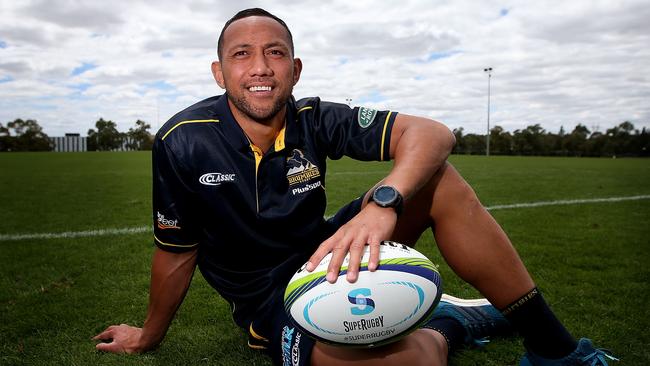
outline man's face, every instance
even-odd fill
[[[299,59],[293,59],[287,32],[281,25],[271,18],[254,16],[238,20],[232,23],[226,30],[223,37],[223,49],[221,61],[213,63],[212,69],[215,79],[220,86],[226,89],[230,102],[235,108],[232,113],[236,116],[242,114],[256,121],[261,122],[269,121],[279,113],[285,106],[291,95],[293,87],[299,79],[301,68],[301,63]]]

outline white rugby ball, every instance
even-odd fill
[[[285,310],[296,326],[306,334],[319,341],[334,345],[368,347],[389,343],[398,340],[429,320],[442,294],[441,279],[436,267],[428,258],[414,249],[396,242],[385,241],[380,244],[380,261],[377,270],[373,272],[368,271],[367,266],[369,259],[369,245],[365,249],[357,282],[349,283],[346,278],[349,255],[345,259],[336,283],[332,284],[326,281],[327,268],[331,258],[331,253],[326,256],[312,273],[305,270],[306,264],[294,274],[289,282],[284,295]]]

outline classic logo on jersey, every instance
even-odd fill
[[[204,185],[217,186],[225,182],[234,182],[236,177],[235,174],[226,174],[220,173],[214,172],[216,173],[208,173],[204,174],[199,178],[199,182]]]
[[[157,212],[157,227],[162,230],[171,229],[180,229],[182,228],[177,225],[178,223],[178,219],[174,220],[169,219],[165,218],[165,216],[159,212]]]
[[[358,117],[357,115],[358,123],[362,128],[366,128],[372,124],[377,114],[377,110],[372,109],[363,107],[360,107],[358,111]]]
[[[287,174],[287,179],[290,185],[294,185],[307,182],[315,178],[320,177],[320,173],[318,167],[311,162],[304,156],[303,152],[297,149],[293,149],[291,156],[287,160],[287,165],[288,169]],[[316,188],[315,186],[310,189]]]
[[[282,356],[283,366],[296,366],[300,364],[300,351],[299,347],[301,338],[301,333],[295,331],[295,328],[289,328],[288,326],[284,326],[282,333]],[[294,332],[296,337],[294,339]]]

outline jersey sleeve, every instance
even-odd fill
[[[371,161],[386,161],[391,159],[389,153],[391,132],[397,113],[389,111],[378,111],[370,108],[362,107],[351,108],[344,104],[316,101],[312,105],[313,111],[304,111],[313,113],[315,133],[321,150],[327,151],[327,156],[332,159],[338,159],[345,155],[358,160]]]
[[[191,177],[188,170],[180,164],[170,148],[162,139],[157,138],[154,144],[152,153],[153,193],[153,220],[154,244],[164,251],[183,252],[197,248],[199,244],[199,238],[196,226],[197,221],[193,210],[195,199],[190,183]]]

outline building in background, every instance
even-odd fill
[[[81,137],[79,133],[67,133],[62,137],[51,137],[50,139],[54,144],[54,151],[59,152],[80,152],[87,151],[87,137]]]

